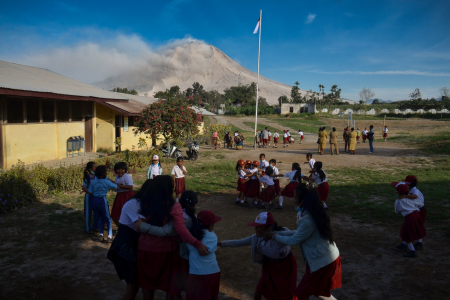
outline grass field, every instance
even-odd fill
[[[270,121],[276,123],[280,124],[280,127],[288,127],[296,130],[296,131],[300,129],[304,132],[314,133],[318,133],[318,129],[322,126],[326,124],[318,120],[307,120],[303,119],[287,118],[281,118],[277,117],[279,118],[270,118]]]

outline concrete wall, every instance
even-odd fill
[[[115,133],[114,123],[115,121],[115,115],[114,111],[104,106],[96,104],[96,108],[95,110],[96,114],[94,119],[95,145],[94,151],[96,151],[100,148],[107,149],[115,149],[114,139]]]
[[[315,113],[316,111],[316,105],[313,103],[295,103],[297,104],[291,103],[282,103],[281,106],[281,114],[297,113],[298,114],[303,113],[306,108],[308,113]],[[292,107],[292,111],[291,113],[291,109]]]
[[[373,108],[369,110],[365,111],[366,110],[357,110],[347,109],[344,111],[338,108],[333,109],[331,112],[332,115],[336,115],[342,113],[346,115],[351,112],[352,114],[363,115],[374,115],[386,113],[401,114],[405,115],[408,114],[424,114],[431,113],[429,114],[444,113],[449,113],[450,111],[447,109],[443,109],[438,111],[434,109],[431,109],[428,111],[421,109],[420,109],[416,111],[409,109],[403,110],[395,109],[393,110],[383,109],[378,112]],[[322,108],[324,109],[319,109],[318,112],[327,113],[329,112],[329,108]]]

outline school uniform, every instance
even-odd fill
[[[176,195],[180,195],[181,194],[186,190],[185,175],[182,170],[178,165],[175,165],[172,169],[171,174],[174,175],[175,175],[175,191]],[[182,165],[183,170],[187,172],[185,167],[183,166]]]
[[[264,175],[259,178],[260,183],[264,183],[266,186],[259,196],[259,199],[263,201],[264,202],[270,202],[274,199],[276,192],[274,184],[273,178],[268,176],[269,175]]]
[[[149,167],[147,173],[147,177],[148,179],[152,179],[159,175],[163,175],[163,170],[160,163],[158,162],[156,165],[152,163]]]
[[[400,232],[400,236],[403,242],[404,241],[410,242],[424,238],[426,236],[426,232],[423,221],[419,213],[420,211],[419,207],[423,207],[422,202],[418,199],[396,199],[394,207],[395,213],[401,213],[404,217],[404,222],[401,228]]]
[[[290,143],[291,141],[291,137],[290,132],[287,132],[287,142]]]
[[[274,182],[274,186],[276,195],[280,195],[280,186],[279,179],[276,177],[275,176],[273,180]],[[273,174],[275,175],[279,175],[279,171],[277,167],[276,166],[272,166],[273,170]]]
[[[269,166],[269,162],[268,162],[265,160],[262,161],[260,160],[259,168],[263,170],[263,171],[261,175],[261,176],[265,175],[265,171],[268,166]]]
[[[263,141],[266,145],[268,142],[269,134],[267,130],[264,130],[263,133]]]
[[[103,236],[104,225],[107,225],[108,236],[112,236],[112,228],[111,224],[112,220],[109,210],[109,205],[106,196],[110,189],[117,190],[117,184],[113,183],[107,178],[97,178],[96,180],[92,181],[89,187],[89,191],[93,196],[92,200],[94,213],[98,215],[99,220],[98,222],[99,234]]]
[[[248,179],[244,176],[247,174],[244,170],[239,170],[238,173],[237,191],[244,192],[245,194],[247,186],[245,180]]]
[[[362,132],[362,136],[363,142],[365,142],[367,138],[368,131],[367,130],[363,130]]]
[[[201,242],[207,247],[209,253],[205,256],[200,256],[197,250],[192,245],[187,245],[187,249],[189,253],[189,275],[187,279],[186,290],[186,300],[216,300],[218,299],[220,284],[220,275],[221,277],[220,269],[217,262],[215,253],[217,249],[218,238],[215,233],[204,229],[205,235]]]
[[[281,196],[292,197],[290,198],[294,197],[294,192],[296,187],[299,183],[301,181],[301,177],[304,176],[303,173],[300,173],[300,178],[296,180],[294,180],[294,177],[298,171],[296,170],[295,170],[282,175],[284,176],[282,177],[289,178],[290,182],[281,192]]]
[[[279,139],[279,135],[276,131],[273,135],[274,137],[274,143],[277,144]]]
[[[136,263],[138,250],[138,242],[140,234],[141,233],[136,230],[135,223],[139,219],[140,205],[140,201],[136,197],[126,202],[123,206],[119,221],[118,231],[107,254],[107,258],[113,263],[117,274],[120,280],[125,280],[127,284],[137,283],[138,268]]]
[[[315,173],[312,173],[310,177],[313,179],[319,196],[319,199],[324,202],[327,200],[329,192],[329,186],[327,181],[328,181],[326,177],[322,182],[319,175],[316,171]],[[325,177],[326,175],[326,173],[324,171]]]
[[[314,169],[314,165],[316,161],[314,158],[311,158],[308,162],[309,165],[311,170]]]
[[[388,135],[388,128],[384,128],[383,131],[383,138],[385,138],[386,139]]]
[[[118,186],[116,195],[111,212],[111,218],[114,220],[119,220],[121,213],[123,207],[126,202],[133,197],[134,197],[134,193],[133,190],[126,190],[119,187]],[[132,176],[126,173],[121,177],[117,176],[116,175],[115,180],[116,184],[125,185],[133,185]]]
[[[270,144],[272,133],[271,132],[268,132],[268,141]]]
[[[424,224],[426,219],[427,213],[427,211],[424,204],[424,197],[422,193],[415,187],[414,187],[410,190],[410,194],[417,195],[418,197],[417,199],[422,203],[422,207],[419,207],[419,214],[421,217]],[[95,216],[94,217],[95,219]]]
[[[93,206],[93,196],[86,193],[85,195],[84,204],[85,229],[88,233],[89,232],[93,230],[98,230],[98,218],[97,214],[94,213]],[[94,178],[90,177],[90,181],[89,183],[85,180],[83,180],[83,186],[87,188],[88,188],[90,184],[96,178],[94,175]],[[93,223],[91,227],[91,218],[93,214]]]
[[[295,299],[295,293],[297,277],[297,264],[294,255],[290,252],[290,247],[276,242],[275,240],[264,241],[264,238],[255,236],[255,234],[246,238],[239,240],[230,240],[221,242],[222,247],[232,247],[251,246],[252,259],[255,263],[262,264],[262,274],[256,288],[267,300],[291,300]],[[283,231],[278,231],[279,234],[283,234]]]
[[[298,132],[298,133],[300,137],[300,141],[302,142],[304,138],[304,133],[301,131]]]
[[[248,170],[254,175],[251,176],[249,181],[247,181],[246,186],[247,184],[246,189],[245,196],[250,197],[258,197],[260,192],[260,185],[257,174],[258,174],[258,169],[256,168]]]
[[[283,143],[286,145],[288,141],[288,137],[287,133],[283,133]]]

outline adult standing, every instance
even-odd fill
[[[374,129],[373,131],[374,126],[372,125],[370,125],[370,130],[367,135],[367,139],[369,140],[370,151],[369,154],[372,154],[374,151],[373,147],[374,135]]]
[[[296,290],[296,295],[299,300],[305,300],[314,295],[322,298],[327,297],[330,299],[335,299],[331,294],[331,290],[342,287],[342,276],[341,259],[339,251],[335,244],[332,230],[330,224],[330,219],[324,209],[315,189],[308,189],[305,184],[300,184],[295,188],[294,199],[297,212],[297,230],[287,233],[283,231],[283,236],[271,231],[266,231],[266,239],[273,239],[279,243],[289,245],[300,245],[302,252],[303,259],[306,265],[306,271]]]
[[[333,147],[335,148],[337,156],[338,154],[339,156],[339,152],[337,138],[338,134],[335,127],[333,127],[332,132],[330,134],[330,141],[329,139],[330,145],[331,155],[334,155],[334,151]]]
[[[348,126],[344,129],[344,131],[343,135],[345,146],[345,150],[343,151],[348,152],[349,152],[349,136],[350,130]]]
[[[321,132],[319,134],[319,140],[320,146],[319,151],[320,149],[320,154],[323,155],[324,153],[324,149],[326,148],[326,144],[328,136],[327,132],[326,131],[326,127],[323,127]]]
[[[357,142],[357,133],[355,132],[353,127],[352,126],[349,136],[349,146],[350,154],[355,154],[355,150]]]

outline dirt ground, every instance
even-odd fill
[[[0,217],[0,299],[120,299],[126,284],[119,281],[112,264],[107,260],[106,255],[109,245],[94,242],[81,230],[82,211],[69,210],[61,205],[53,205],[50,199]],[[450,260],[448,256],[450,241],[439,232],[433,231],[432,224],[427,224],[428,235],[424,241],[424,248],[415,259],[406,259],[394,248],[399,242],[399,226],[388,226],[384,224],[366,224],[354,221],[346,215],[333,212],[332,205],[333,196],[330,194],[330,215],[337,245],[341,253],[343,273],[343,286],[332,293],[338,299],[399,299],[447,299],[450,292]],[[317,135],[307,134],[303,144],[295,144],[288,147],[268,148],[253,150],[249,144],[242,151],[219,149],[226,159],[235,160],[239,158],[257,160],[260,152],[264,152],[267,158],[276,158],[280,172],[290,171],[291,162],[298,162],[305,168],[305,153],[312,152],[315,158],[323,162],[325,170],[346,167],[376,166],[380,167],[404,163],[413,158],[426,159],[424,154],[403,144],[389,142],[378,142],[374,143],[375,153],[369,155],[369,144],[357,144],[356,155],[345,154],[341,143],[341,156],[331,156],[327,151],[324,156],[317,155]],[[216,253],[222,275],[221,280],[220,299],[251,299],[261,273],[261,266],[252,262],[250,247],[218,249]],[[227,192],[200,196],[197,210],[210,209],[223,218],[217,225],[215,231],[220,240],[243,238],[254,233],[254,228],[246,226],[263,210],[235,206],[236,191],[231,189]],[[295,230],[296,213],[291,199],[286,199],[284,209],[273,213],[279,224]],[[407,124],[399,123],[399,130],[390,125],[393,133],[413,128],[418,131],[435,130],[430,126],[418,120]],[[292,250],[297,260],[299,282],[305,271],[300,250],[297,245]],[[327,120],[326,124],[330,126],[341,120]],[[203,151],[209,150],[209,146],[201,148],[199,162]],[[233,118],[227,118],[228,123],[237,124]],[[164,299],[160,292],[159,299]],[[443,122],[442,126],[449,126]]]

